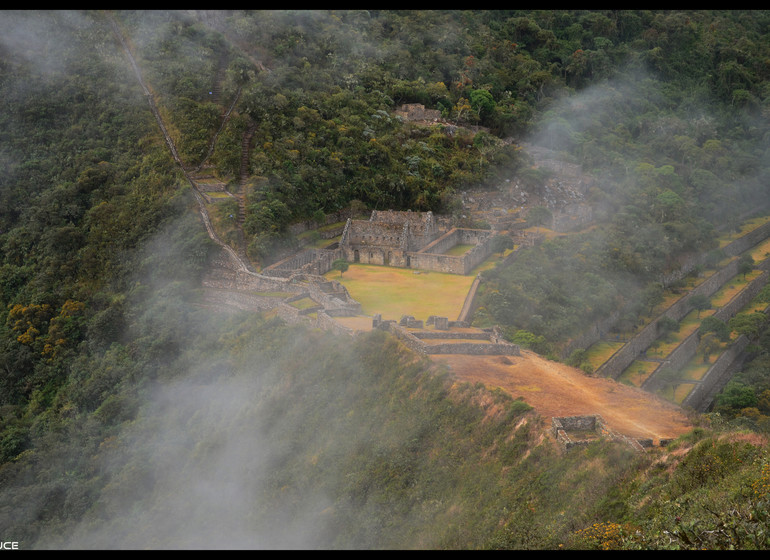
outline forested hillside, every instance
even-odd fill
[[[170,152],[119,38],[130,48],[187,172],[204,169],[243,200],[242,245],[252,264],[261,267],[300,245],[290,226],[350,209],[428,210],[477,228],[463,206],[463,193],[492,192],[513,180],[534,198],[546,200],[549,173],[534,168],[525,144],[548,148],[592,178],[584,200],[594,210],[591,228],[522,250],[515,265],[484,272],[475,324],[501,326],[507,337],[553,358],[580,331],[618,309],[630,325],[646,313],[649,291],[675,277],[686,257],[702,252],[720,258],[716,236],[769,209],[767,152],[770,139],[770,13],[762,11],[352,11],[3,11],[0,18],[0,314],[0,538],[24,548],[510,548],[515,549],[768,548],[770,337],[764,323],[757,325],[749,359],[716,402],[715,412],[692,416],[696,429],[663,449],[643,454],[605,440],[564,453],[548,434],[548,419],[500,390],[454,382],[450,374],[380,331],[350,339],[286,324],[275,317],[213,308],[201,299],[201,278],[218,248],[204,229],[190,184]],[[394,114],[405,102],[440,111],[441,121],[427,127]],[[234,227],[237,202],[214,216],[218,228]]]

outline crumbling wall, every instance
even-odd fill
[[[567,450],[577,446],[585,446],[597,440],[593,438],[589,439],[574,440],[570,437],[569,432],[576,432],[585,434],[589,432],[595,434],[597,438],[602,437],[631,446],[635,450],[643,452],[645,447],[638,440],[616,433],[607,426],[600,415],[585,415],[587,416],[552,417],[552,433],[563,448]],[[651,445],[651,440],[645,440],[646,447]],[[662,445],[667,440],[660,440]]]
[[[339,249],[327,250],[329,249],[307,249],[263,269],[262,274],[270,276],[288,278],[297,273],[318,275],[322,275],[331,270],[334,261],[343,257],[343,252]]]
[[[593,219],[593,213],[591,205],[578,203],[579,204],[571,204],[553,213],[553,219],[551,227],[555,232],[567,232],[576,230],[590,223]]]
[[[427,109],[424,105],[416,103],[411,104],[403,104],[394,111],[395,115],[403,118],[408,121],[437,121],[441,119],[441,111],[433,109]]]
[[[481,355],[520,355],[520,346],[503,341],[493,333],[485,332],[486,337],[479,340],[489,340],[489,343],[462,342],[429,344],[429,338],[422,338],[416,333],[410,331],[405,327],[393,321],[379,323],[378,327],[387,329],[413,350],[423,354],[458,354]],[[422,336],[440,333],[434,331]],[[463,340],[460,335],[453,338]]]

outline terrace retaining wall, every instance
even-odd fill
[[[609,359],[596,370],[596,374],[615,379],[645,350],[657,339],[660,333],[658,325],[664,316],[679,322],[692,308],[690,301],[693,296],[701,294],[710,297],[728,280],[738,273],[738,263],[737,258],[712,275],[703,282],[673,304],[662,314],[652,321],[635,336],[614,353]]]

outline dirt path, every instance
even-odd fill
[[[546,419],[553,417],[600,414],[610,428],[619,433],[634,438],[652,438],[656,446],[660,439],[674,438],[690,430],[692,426],[681,408],[643,390],[621,384],[611,379],[587,376],[580,370],[555,362],[547,360],[532,352],[522,350],[522,356],[505,356],[436,355],[432,357],[435,361],[447,364],[458,380],[483,383],[489,388],[500,387],[515,398],[521,397]]]

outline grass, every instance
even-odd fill
[[[443,254],[450,256],[461,256],[469,250],[475,246],[471,244],[464,244],[460,243],[455,245]]]
[[[341,227],[344,227],[346,222],[344,221],[340,221],[342,222],[337,222],[325,225],[318,228],[318,232],[323,232],[332,231]]]
[[[252,292],[256,295],[267,297],[285,298],[290,297],[296,295],[292,292],[272,291],[266,292]]]
[[[340,241],[341,235],[328,239],[318,239],[311,243],[305,246],[314,249],[319,249],[327,247],[335,243]]]
[[[603,340],[594,344],[587,349],[586,356],[587,361],[596,369],[608,360],[616,351],[622,347],[625,343],[620,341],[616,342],[604,341]]]
[[[755,299],[750,302],[739,311],[741,313],[764,312],[766,308],[770,305],[766,302],[759,301]]]
[[[770,254],[770,238],[758,244],[753,248],[748,251],[748,252],[752,257],[755,263],[761,262],[767,258]]]
[[[710,367],[713,365],[714,359],[713,354],[708,363],[704,363],[701,354],[696,354],[680,373],[680,378],[683,380],[701,380]]]
[[[673,387],[669,386],[660,391],[660,395],[664,398],[679,404],[687,397],[696,385],[693,381],[701,381],[708,370],[712,366],[716,359],[725,349],[724,344],[721,349],[710,356],[709,362],[704,362],[702,353],[696,353],[679,373],[677,378],[681,381]]]
[[[410,315],[423,320],[432,315],[447,317],[451,320],[455,320],[459,314],[474,277],[423,271],[416,275],[414,270],[382,266],[353,263],[341,277],[339,271],[331,271],[325,275],[326,278],[340,281],[347,289],[352,297],[361,303],[363,313],[367,315],[382,314],[383,319],[399,320],[403,315]]]
[[[307,297],[305,297],[295,301],[289,302],[289,305],[301,310],[310,308],[315,307],[318,305],[315,301]]]
[[[672,397],[674,402],[680,405],[684,400],[692,391],[695,386],[695,383],[681,383],[674,388]]]
[[[721,307],[728,303],[732,298],[745,288],[748,283],[761,274],[761,270],[753,270],[744,277],[742,274],[738,274],[729,281],[711,297],[712,307],[717,308]]]
[[[770,220],[770,216],[761,216],[748,220],[742,224],[739,232],[730,232],[719,237],[720,248],[721,248],[738,238],[750,232],[764,224]]]
[[[698,317],[698,310],[691,310],[679,323],[679,329],[676,333],[671,333],[664,339],[658,339],[648,348],[647,355],[650,357],[663,358],[667,356],[683,341],[699,327],[702,320],[706,317],[714,313],[714,309],[701,311]]]
[[[470,275],[475,277],[479,273],[484,271],[493,269],[496,265],[503,261],[508,255],[516,250],[519,246],[515,245],[513,249],[507,249],[503,252],[502,256],[498,253],[494,253],[491,255],[484,261],[471,271]]]
[[[659,362],[655,362],[640,360],[635,360],[622,372],[617,381],[633,386],[640,387],[658,366]]]

